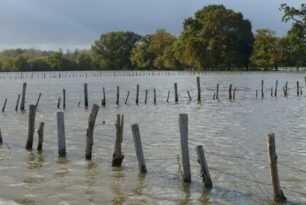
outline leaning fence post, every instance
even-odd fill
[[[64,112],[57,112],[57,124],[58,140],[58,151],[59,157],[65,157],[66,155],[66,150],[65,135],[65,131],[64,116]]]
[[[183,177],[184,182],[190,183],[191,181],[190,162],[189,158],[188,139],[188,115],[186,114],[179,114],[179,121],[180,135],[181,149],[182,153],[183,171],[184,176]]]
[[[17,103],[16,101],[15,111],[17,112],[20,99],[20,94],[18,94]]]
[[[2,110],[2,112],[5,112],[5,110],[7,102],[7,98],[5,98],[5,100]]]
[[[36,102],[36,106],[37,108],[41,97],[41,93],[40,92],[38,98]]]
[[[287,200],[282,191],[280,186],[279,175],[278,176],[277,158],[278,158],[276,152],[275,139],[275,135],[274,133],[270,133],[269,135],[268,133],[268,148],[270,163],[271,172],[272,180],[273,193],[274,201],[279,202],[283,202]]]
[[[167,100],[167,104],[169,102],[170,90],[168,91]]]
[[[28,128],[28,136],[25,148],[29,150],[31,150],[33,145],[33,140],[35,128],[35,120],[36,110],[36,106],[34,105],[30,105],[29,107],[29,111]]]
[[[147,173],[147,171],[144,157],[143,152],[141,140],[140,135],[138,124],[134,124],[131,126],[132,130],[133,136],[136,153],[136,155],[138,162],[138,166],[140,174],[141,173]]]
[[[128,91],[125,102],[125,104],[127,104],[129,96],[129,93],[131,92]]]
[[[114,151],[113,156],[112,163],[112,167],[121,167],[122,162],[124,157],[124,155],[122,155],[121,145],[123,140],[123,133],[124,119],[124,115],[121,116],[121,121],[120,118],[120,114],[118,114],[117,117],[117,121],[115,125],[116,127],[116,135]]]
[[[198,96],[198,100],[200,103],[201,99],[201,91],[200,82],[200,78],[198,75],[197,80],[197,84]]]
[[[44,129],[44,122],[41,122],[39,128],[37,132],[38,134],[38,143],[37,150],[40,151],[42,150],[43,145]]]
[[[88,125],[86,136],[86,144],[85,157],[87,160],[91,160],[92,156],[92,147],[94,142],[93,139],[93,135],[96,118],[99,110],[99,106],[95,104],[93,104],[91,112],[89,116]]]
[[[25,110],[25,100],[26,90],[27,84],[25,81],[23,84],[22,96],[20,110]]]
[[[203,179],[203,181],[205,185],[205,187],[210,189],[213,188],[213,184],[211,179],[208,167],[204,152],[203,147],[202,145],[198,145],[196,148],[196,150],[198,158],[198,163],[200,164],[201,168],[201,175]]]

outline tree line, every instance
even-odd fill
[[[275,32],[267,28],[258,30],[253,35],[251,22],[243,17],[243,14],[226,8],[222,5],[209,5],[197,11],[193,16],[184,20],[182,32],[177,37],[163,29],[157,30],[154,34],[142,35],[129,31],[120,31],[104,33],[94,42],[89,50],[61,51],[44,51],[36,49],[10,49],[0,52],[0,71],[37,71],[60,70],[126,70],[135,69],[154,70],[177,69],[208,70],[225,70],[258,68],[271,69],[277,69],[281,67],[306,67],[306,4],[301,4],[300,8],[291,7],[286,4],[281,4],[280,9],[284,13],[282,21],[287,23],[289,21],[293,22],[291,27],[286,36],[280,37],[276,36]]]

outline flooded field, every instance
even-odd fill
[[[306,203],[306,90],[304,78],[306,72],[252,72],[248,73],[230,72],[218,72],[188,73],[184,72],[158,73],[138,72],[137,76],[131,72],[72,72],[56,73],[24,73],[22,80],[20,73],[0,73],[0,102],[1,108],[5,98],[9,99],[4,113],[0,113],[0,125],[4,143],[0,148],[0,204],[54,205],[101,204],[231,204],[266,204],[273,199],[267,148],[267,133],[275,132],[281,185],[290,204]],[[45,134],[43,152],[39,153],[35,149],[31,152],[24,149],[28,128],[28,106],[35,103],[40,92],[42,94],[36,115],[36,130],[40,122],[45,122]],[[183,184],[181,176],[181,156],[178,116],[181,112],[189,115],[189,148],[191,164],[192,184]],[[85,137],[91,105],[95,103],[101,105],[103,86],[106,92],[106,106],[100,108],[94,132],[94,144],[92,161],[85,161]],[[125,114],[123,146],[124,159],[122,168],[112,168],[111,163],[115,139],[115,123],[117,114]],[[144,175],[139,175],[131,128],[132,123],[138,123],[140,131],[148,173]],[[203,185],[195,149],[196,145],[203,145],[214,186],[213,190],[206,190]],[[65,120],[67,155],[66,159],[58,158],[56,116],[56,111],[65,111]],[[22,82],[27,82],[26,112],[14,112],[17,96],[22,93]],[[62,88],[66,88],[66,110],[57,110],[57,99],[62,96]],[[201,77],[202,103],[197,103],[196,76]],[[89,109],[84,109],[83,83],[88,83]],[[228,101],[228,88],[231,83],[237,88],[236,100]],[[270,90],[274,85],[278,79],[278,94],[276,98],[270,96]],[[174,82],[178,83],[179,102],[175,104],[173,86]],[[262,80],[264,80],[265,95],[262,100],[260,93],[256,99],[256,89],[260,90]],[[135,104],[136,84],[140,84],[140,94],[139,105]],[[298,97],[296,93],[296,81],[299,81],[304,94]],[[220,86],[219,100],[212,100],[218,82]],[[120,86],[120,105],[116,105],[116,86]],[[289,97],[284,97],[282,87],[288,82]],[[157,93],[157,103],[153,104],[153,88]],[[148,89],[148,103],[144,104],[145,89]],[[124,104],[128,90],[130,94],[127,104]],[[34,148],[37,145],[37,134],[35,133]],[[167,104],[168,90],[172,91]],[[192,100],[186,95],[189,90]]]

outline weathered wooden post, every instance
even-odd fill
[[[92,156],[92,147],[94,143],[93,139],[93,135],[96,118],[99,110],[99,106],[95,104],[93,104],[91,112],[89,116],[88,125],[86,136],[86,145],[85,156],[86,160],[91,160]]]
[[[103,93],[102,106],[105,106],[106,104],[106,100],[105,89],[103,86]]]
[[[88,106],[88,88],[87,83],[84,83],[84,103],[86,109]]]
[[[278,85],[278,80],[276,80],[275,88],[274,92],[274,96],[277,97],[277,93]]]
[[[3,140],[1,130],[0,128],[0,145],[4,144],[3,143]]]
[[[299,81],[296,82],[297,86],[297,96],[301,95],[300,94],[300,92],[299,94],[300,90]]]
[[[183,181],[187,183],[190,183],[191,181],[190,162],[189,158],[188,139],[188,115],[186,114],[179,114],[179,119],[180,137],[181,149],[182,153],[183,171],[184,176],[183,177]]]
[[[38,141],[37,150],[40,151],[42,150],[43,145],[44,129],[44,122],[41,122],[39,128],[37,132],[38,134]]]
[[[5,112],[5,110],[7,102],[7,98],[5,98],[4,104],[2,110],[2,112]]]
[[[167,104],[169,101],[170,93],[170,89],[168,92],[167,99]]]
[[[16,101],[15,111],[17,112],[20,99],[20,94],[18,94],[17,103]]]
[[[20,110],[25,110],[25,99],[26,91],[27,83],[25,82],[24,81],[23,86],[22,94],[21,103]]]
[[[234,86],[233,92],[233,96],[232,96],[235,101],[236,92],[237,88],[235,87]]]
[[[219,100],[217,99],[219,99],[218,95],[219,97],[219,84],[217,84],[216,90],[215,99]]]
[[[66,90],[65,89],[61,90],[63,91],[63,109],[66,109]]]
[[[120,90],[119,86],[117,86],[117,90],[116,99],[116,105],[119,105],[119,97],[120,93],[119,88]]]
[[[58,98],[57,109],[61,109],[60,108],[61,97]]]
[[[145,93],[145,99],[144,103],[146,104],[147,102],[148,90],[146,88]]]
[[[174,83],[175,99],[176,104],[178,101],[178,96],[177,83]]]
[[[157,101],[156,98],[156,89],[153,90],[154,96],[154,103],[155,105]]]
[[[127,96],[125,102],[125,104],[127,104],[129,96],[129,92],[130,93],[128,90]]]
[[[38,98],[36,102],[36,106],[37,108],[41,97],[41,93],[40,92]]]
[[[29,107],[29,111],[28,128],[28,136],[27,141],[25,147],[28,150],[32,150],[33,142],[34,133],[35,129],[35,121],[36,109],[36,105],[30,105]]]
[[[139,100],[139,84],[137,84],[136,89],[136,100],[135,102],[138,106]]]
[[[264,98],[264,80],[261,80],[261,97]]]
[[[140,174],[141,173],[147,173],[147,171],[144,157],[143,152],[141,140],[138,124],[134,124],[131,126],[132,130],[133,136],[136,153],[136,155],[138,162],[138,166]]]
[[[256,99],[258,96],[258,90],[256,88]]]
[[[279,202],[284,202],[287,200],[282,191],[280,185],[279,177],[278,173],[277,158],[275,142],[275,135],[274,133],[270,133],[269,135],[268,133],[268,148],[270,163],[272,180],[273,194],[274,201]]]
[[[198,75],[197,80],[197,84],[198,96],[198,100],[200,103],[201,99],[201,91],[200,82],[200,78]],[[191,99],[190,98],[190,100],[191,100]]]
[[[203,179],[203,182],[206,188],[210,189],[213,188],[213,184],[211,179],[208,167],[204,152],[203,147],[202,145],[198,145],[196,148],[196,150],[198,158],[198,163],[200,164],[201,168],[201,175]]]
[[[57,112],[57,124],[58,142],[58,151],[59,157],[65,157],[66,155],[66,148],[65,135],[65,131],[64,116],[64,112]]]
[[[271,87],[271,97],[273,97],[273,87]]]
[[[123,139],[123,135],[124,119],[124,115],[121,116],[121,120],[120,118],[120,114],[118,114],[117,117],[117,121],[115,125],[116,127],[116,136],[114,150],[112,162],[112,167],[121,167],[121,166],[124,156],[122,153],[121,146]]]
[[[190,102],[192,99],[188,90],[187,89],[187,93],[189,97]]]
[[[230,84],[229,87],[229,100],[232,100],[232,84]]]

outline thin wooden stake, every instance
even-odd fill
[[[156,89],[153,90],[154,96],[154,104],[158,103],[157,102],[156,97]]]
[[[20,110],[25,110],[25,100],[26,90],[27,84],[25,81],[23,84],[22,96]]]
[[[66,91],[67,90],[63,89],[63,109],[66,109]]]
[[[188,139],[188,115],[186,114],[179,114],[179,121],[180,135],[181,149],[182,153],[183,171],[184,176],[183,177],[183,181],[187,183],[190,183],[191,181],[190,162],[189,158]]]
[[[43,145],[44,129],[44,122],[41,122],[39,128],[37,132],[38,134],[38,143],[37,150],[40,151],[42,150]]]
[[[234,87],[233,92],[233,96],[232,96],[235,101],[236,91],[237,90],[236,87]]]
[[[17,103],[16,101],[15,111],[17,112],[20,99],[20,96],[22,95],[18,94]]]
[[[32,150],[33,142],[34,133],[35,129],[35,120],[36,110],[36,106],[34,105],[30,105],[29,107],[29,111],[28,128],[28,136],[27,141],[25,147],[28,150]]]
[[[103,86],[103,93],[102,106],[105,106],[106,104],[106,100],[105,89]]]
[[[119,86],[117,86],[117,90],[116,99],[116,105],[119,105],[119,100],[120,96],[119,98],[120,92],[119,88],[120,90]]]
[[[86,145],[85,156],[86,160],[91,160],[92,156],[92,147],[94,143],[93,138],[94,128],[97,115],[99,110],[99,106],[93,103],[91,112],[89,116],[88,125],[86,136]]]
[[[277,97],[277,93],[278,85],[278,80],[276,80],[275,88],[274,92],[274,96]]]
[[[200,82],[200,78],[198,75],[197,80],[197,84],[198,96],[198,100],[200,103],[201,99],[201,91]],[[191,98],[190,99],[191,101]]]
[[[258,96],[258,90],[256,88],[256,99]]]
[[[229,100],[232,100],[232,84],[230,84],[229,89]]]
[[[0,145],[4,144],[3,143],[3,140],[1,130],[0,128]]]
[[[170,93],[170,89],[168,92],[167,99],[167,104],[169,101]]]
[[[5,98],[4,104],[2,110],[2,112],[5,112],[5,110],[7,102],[7,98]]]
[[[300,90],[299,81],[296,82],[297,86],[297,96],[301,95],[300,94]]]
[[[127,104],[130,92],[128,90],[127,96],[125,102],[125,104]]]
[[[124,157],[124,155],[122,155],[121,145],[123,140],[123,135],[124,119],[124,115],[121,116],[121,120],[120,118],[120,114],[118,114],[117,117],[117,121],[115,125],[116,127],[116,136],[114,150],[112,162],[112,167],[121,167],[122,162]]]
[[[273,87],[271,87],[271,97],[273,97]]]
[[[141,173],[147,173],[147,171],[144,157],[143,152],[141,140],[138,124],[134,124],[131,126],[132,130],[133,136],[136,153],[136,155],[138,162],[138,166],[140,174]]]
[[[189,97],[190,102],[192,99],[188,90],[187,89],[187,93]]]
[[[66,150],[65,133],[65,129],[64,116],[64,112],[57,112],[57,125],[58,143],[58,151],[59,157],[65,157],[66,155]]]
[[[147,102],[148,90],[146,88],[145,93],[145,99],[144,103],[146,104]]]
[[[217,99],[218,101],[219,97],[219,84],[217,84],[216,91],[215,99]]]
[[[41,94],[40,92],[37,100],[36,103],[37,104],[35,105],[37,109],[41,96]]]
[[[174,83],[174,87],[175,97],[175,101],[177,104],[178,100],[178,96],[177,83]]]
[[[264,80],[261,80],[261,97],[264,98]]]
[[[208,167],[204,152],[203,147],[202,145],[198,145],[196,148],[198,159],[198,163],[200,164],[201,168],[201,175],[203,179],[203,182],[206,188],[210,189],[213,188],[213,184],[211,179]]]
[[[61,97],[58,98],[57,109],[61,109],[60,108]]]
[[[274,133],[270,133],[269,135],[268,133],[268,148],[270,163],[272,180],[273,194],[274,201],[279,202],[284,202],[287,200],[282,191],[280,185],[279,177],[278,173],[277,158],[275,142],[275,135]]]
[[[135,102],[138,106],[139,100],[139,84],[137,84],[136,89],[136,100]]]
[[[87,83],[84,83],[84,103],[86,109],[88,106],[88,88]]]

